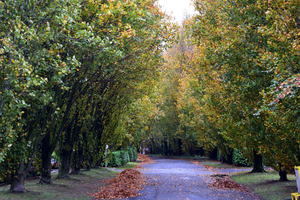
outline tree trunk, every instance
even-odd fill
[[[91,170],[91,166],[89,162],[87,160],[87,162],[84,167],[85,172],[86,171],[90,171]]]
[[[279,175],[280,177],[279,181],[288,181],[287,175],[287,171],[286,170],[282,170],[281,164],[280,165]]]
[[[51,155],[45,155],[44,157],[46,158],[42,159],[42,167],[41,171],[40,182],[38,183],[45,184],[52,184],[51,173]]]
[[[41,144],[41,152],[42,164],[41,169],[40,184],[52,184],[51,175],[51,156],[52,152],[50,150],[50,141],[51,143],[50,133],[46,133],[48,134],[42,139]]]
[[[279,181],[288,181],[287,174],[288,173],[284,170],[285,171],[280,170],[279,173],[280,178]]]
[[[70,173],[75,174],[82,174],[81,170],[83,159],[83,151],[80,141],[78,143],[78,148],[76,152],[75,153],[75,154],[72,167],[72,172]]]
[[[252,173],[256,173],[265,172],[265,171],[263,167],[263,157],[260,155],[256,153],[258,152],[254,151],[254,160]]]
[[[25,188],[24,182],[26,174],[25,170],[24,172],[25,167],[25,163],[23,161],[19,169],[21,169],[19,173],[16,174],[12,173],[11,176],[11,186],[10,191],[14,193],[22,193],[27,192]]]
[[[82,147],[83,151],[83,170],[86,171],[90,171],[91,169],[91,165],[92,161],[91,163],[92,158],[91,153],[88,147],[89,146],[89,142],[87,136],[87,132],[83,131],[82,135],[83,139],[83,143]]]
[[[58,177],[56,178],[70,178],[69,171],[71,166],[70,165],[71,162],[70,161],[72,152],[72,148],[71,150],[68,150],[64,148],[61,150],[60,161]]]
[[[181,139],[178,139],[178,152],[179,156],[182,156],[183,154],[182,148],[183,144]]]
[[[218,158],[218,151],[217,147],[215,147],[212,152],[209,153],[209,157],[210,159],[217,160]]]
[[[165,150],[164,155],[166,155],[167,156],[169,151],[168,146],[167,140],[165,138],[164,140],[164,144]]]
[[[73,174],[77,175],[82,174],[81,169],[82,168],[75,166],[77,167],[72,167],[72,171],[71,174]]]

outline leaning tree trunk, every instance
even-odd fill
[[[26,174],[26,171],[24,171],[25,167],[25,165],[24,161],[23,161],[20,167],[21,171],[16,174],[12,173],[11,176],[12,177],[11,180],[11,186],[10,191],[14,193],[22,193],[27,192],[25,188],[24,182]]]
[[[257,153],[254,149],[254,160],[252,173],[256,173],[265,172],[263,165],[263,159],[262,155],[257,154]]]
[[[41,144],[41,152],[42,164],[41,169],[40,184],[52,184],[51,175],[51,157],[52,153],[51,148],[51,138],[50,133],[47,133],[45,137],[42,139]]]

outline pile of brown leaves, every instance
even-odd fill
[[[145,169],[145,168],[139,165],[134,166],[135,169]]]
[[[139,196],[138,191],[143,189],[142,185],[144,185],[146,180],[146,178],[141,176],[143,175],[143,174],[136,170],[132,169],[126,169],[120,173],[117,177],[107,180],[104,182],[111,184],[109,185],[101,188],[101,191],[96,193],[90,194],[93,197],[97,199],[117,199],[133,197]]]
[[[195,160],[191,161],[193,164],[200,165],[202,163],[198,161],[193,161]]]
[[[142,161],[141,165],[142,164],[155,163],[156,163],[156,162],[152,160],[152,159],[147,156],[143,154],[138,154],[137,160]]]
[[[204,165],[202,166],[206,168],[205,169],[209,170],[213,170],[217,168],[214,167],[209,165]]]
[[[224,189],[233,189],[243,191],[247,191],[244,187],[240,185],[235,182],[230,178],[228,177],[223,177],[225,178],[218,179],[217,178],[215,182],[211,184],[211,186]]]

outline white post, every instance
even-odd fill
[[[300,166],[298,166],[296,167],[295,168],[296,181],[297,183],[298,193],[300,193],[300,179],[299,174]]]
[[[107,159],[108,161],[107,157],[107,153],[108,145],[106,145],[105,154],[105,168],[107,168]]]

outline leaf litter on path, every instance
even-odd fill
[[[117,177],[104,181],[104,182],[110,184],[106,186],[99,188],[100,190],[99,192],[90,194],[90,196],[91,196],[97,199],[119,199],[139,196],[142,195],[137,192],[143,189],[143,185],[145,185],[146,179],[143,175],[145,175],[144,174],[135,169],[126,169],[121,172],[121,173],[117,175]],[[138,160],[142,161],[141,164],[156,163],[156,162],[151,159],[147,156],[146,155],[138,154]],[[142,169],[144,168],[138,165],[139,166],[135,166],[135,168],[138,168]]]
[[[221,178],[214,179],[216,180],[211,184],[210,185],[210,186],[223,189],[228,189],[232,190],[232,189],[241,191],[245,192],[249,191],[247,189],[234,181],[229,177],[225,177],[221,176],[223,177]]]
[[[137,160],[142,161],[141,164],[156,163],[156,162],[152,160],[152,159],[147,156],[143,154],[138,154]]]
[[[100,188],[100,191],[96,193],[90,194],[93,197],[97,199],[119,199],[124,198],[135,197],[140,195],[138,191],[143,189],[143,185],[145,184],[146,178],[142,176],[143,174],[138,171],[134,169],[125,169],[116,177],[105,181],[105,183],[107,183],[110,185]]]

